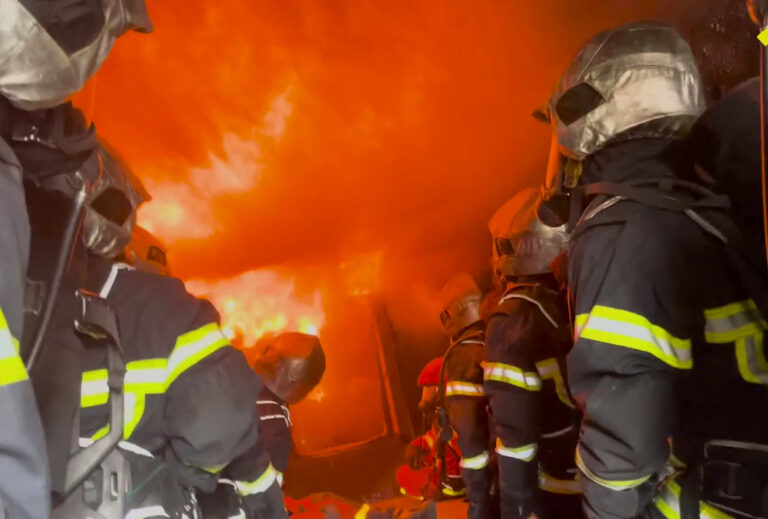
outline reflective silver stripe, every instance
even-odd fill
[[[510,364],[485,362],[483,366],[484,370],[484,380],[489,381],[494,381],[513,385],[529,391],[539,391],[541,388],[541,380],[535,372],[527,372],[516,366]]]
[[[446,396],[484,396],[485,393],[482,385],[465,382],[453,381],[446,384]]]
[[[84,380],[81,384],[81,397],[84,397],[100,395],[109,395],[109,390],[107,378],[97,380]]]
[[[264,421],[276,419],[282,419],[286,424],[286,425],[290,427],[290,423],[286,417],[282,414],[275,414],[271,415],[267,415],[261,416],[259,418],[260,421]]]
[[[556,431],[546,433],[542,433],[541,436],[543,438],[547,438],[547,439],[559,437],[571,432],[575,427],[572,425]]]
[[[681,507],[679,498],[681,490],[679,485],[674,479],[669,479],[662,490],[659,492],[654,500],[655,507],[668,519],[681,519],[680,513]],[[699,515],[700,519],[734,519],[732,516],[717,509],[705,502],[699,501]]]
[[[766,324],[763,320],[753,300],[747,300],[729,304],[725,306],[704,311],[706,320],[705,329],[705,337],[708,343],[723,344],[735,343],[735,352],[739,373],[745,381],[758,384],[768,384],[768,362],[765,357],[763,346],[763,332],[766,328]]]
[[[501,456],[528,462],[533,460],[537,451],[537,445],[534,443],[525,445],[518,447],[508,447],[503,445],[500,439],[497,439],[495,451]]]
[[[543,305],[537,300],[528,296],[521,294],[513,292],[504,296],[499,303],[512,299],[521,299],[529,302],[537,306],[541,312],[554,328],[558,328],[559,326],[555,319],[548,313]]]
[[[203,337],[182,345],[177,346],[173,351],[170,356],[167,369],[168,373],[174,373],[179,366],[185,362],[188,358],[192,357],[201,352],[210,346],[222,341],[229,345],[229,341],[218,326],[212,329]]]
[[[737,362],[740,373],[744,379],[748,382],[760,384],[768,384],[768,362],[765,357],[763,343],[763,333],[753,335],[737,339],[736,342],[736,350]]]
[[[237,514],[233,516],[228,517],[227,519],[247,519],[245,512],[242,508],[239,508]]]
[[[671,366],[682,369],[691,369],[693,361],[690,340],[676,338],[662,328],[653,324],[641,315],[624,310],[604,306],[596,305],[585,318],[583,315],[577,316],[577,323],[584,322],[583,326],[579,330],[578,338],[587,339],[646,352],[658,358]]]
[[[129,442],[123,440],[118,442],[118,447],[124,450],[147,457],[151,458],[155,457],[151,452],[133,443]],[[88,447],[94,443],[94,440],[90,438],[81,437],[77,440],[80,447],[84,448]]]
[[[106,280],[99,293],[100,298],[107,298],[110,293],[116,279],[117,275],[120,270],[133,270],[133,267],[127,264],[123,263],[114,263],[111,268],[110,272]]]
[[[489,454],[486,450],[480,454],[476,456],[469,458],[465,458],[461,460],[460,465],[462,468],[476,470],[484,468],[489,464],[490,458]]]
[[[235,481],[236,488],[241,496],[247,496],[265,492],[267,490],[277,481],[277,472],[271,464],[255,481],[250,482],[242,481]]]
[[[572,402],[565,384],[557,358],[553,357],[542,361],[536,362],[535,366],[542,380],[552,379],[559,400],[570,408],[575,408],[574,402]]]
[[[706,319],[705,330],[706,341],[712,343],[724,343],[733,342],[738,338],[756,334],[766,329],[766,324],[763,320],[753,300],[747,300],[712,309],[706,309],[704,313]]]
[[[125,519],[145,519],[157,517],[163,517],[167,518],[170,517],[162,506],[158,505],[147,507],[132,509],[125,515]]]

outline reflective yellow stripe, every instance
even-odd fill
[[[537,370],[542,380],[552,379],[555,385],[556,392],[560,401],[569,407],[574,408],[576,407],[570,400],[560,368],[559,364],[556,358],[551,358],[535,363]]]
[[[641,315],[619,309],[596,305],[587,315],[581,314],[576,319],[579,339],[586,339],[645,352],[678,369],[692,369],[693,361],[690,340],[677,338],[659,326],[653,324]]]
[[[186,333],[178,338],[174,349],[168,361],[168,373],[165,386],[170,386],[177,377],[187,369],[214,352],[229,345],[229,341],[216,323],[211,323],[194,331]]]
[[[768,362],[765,357],[762,333],[756,333],[753,335],[736,339],[735,348],[738,367],[740,373],[744,380],[751,383],[764,384],[768,384]]]
[[[214,474],[216,474],[222,471],[228,464],[229,463],[224,463],[219,465],[207,467],[203,467],[202,470]]]
[[[453,381],[446,384],[446,396],[465,396],[480,397],[485,395],[485,393],[482,385],[469,383],[467,382]]]
[[[86,408],[106,404],[109,398],[108,373],[107,369],[100,369],[82,373],[81,390],[81,408]]]
[[[566,480],[556,478],[539,469],[538,481],[540,489],[551,493],[572,495],[581,493],[580,479],[577,474],[575,478]]]
[[[586,467],[580,455],[579,448],[577,448],[575,461],[578,467],[587,478],[596,483],[604,487],[614,490],[624,490],[636,487],[640,485],[651,478],[652,474],[650,475],[635,479],[629,480],[607,480],[597,476]]]
[[[255,480],[251,482],[241,481],[236,481],[235,485],[238,491],[241,496],[248,496],[264,492],[270,488],[276,481],[277,473],[271,463],[266,470]]]
[[[501,456],[516,459],[522,461],[528,462],[533,460],[537,451],[537,444],[534,443],[525,445],[518,447],[510,447],[504,446],[500,439],[497,438],[495,451]]]
[[[516,366],[510,364],[489,362],[483,364],[484,370],[484,381],[494,381],[513,385],[522,389],[530,391],[539,391],[541,388],[541,381],[537,373],[533,372],[527,372]]]
[[[739,338],[754,335],[768,328],[752,299],[729,304],[722,307],[704,310],[706,322],[705,327],[705,337],[707,342],[720,344],[733,342]]]
[[[681,489],[678,483],[674,480],[670,478],[654,500],[655,507],[668,519],[680,519],[680,497]],[[732,516],[721,511],[702,501],[699,501],[699,513],[700,519],[734,519]]]
[[[441,490],[444,495],[452,497],[458,497],[466,495],[466,489],[456,490],[446,485],[441,485]]]
[[[763,338],[766,325],[753,301],[747,300],[704,311],[706,320],[705,335],[707,342],[715,344],[725,344],[734,343],[735,353],[739,373],[746,382],[768,385],[768,363],[766,359],[763,344]]]
[[[110,431],[110,427],[111,426],[107,425],[100,429],[93,435],[91,436],[90,440],[95,441],[107,435]]]
[[[18,342],[11,333],[4,315],[0,308],[0,386],[4,386],[20,382],[28,379],[28,375],[22,360],[19,355],[19,347]]]
[[[124,381],[124,439],[129,439],[142,419],[146,406],[146,394],[163,394],[182,373],[216,351],[230,344],[216,323],[210,323],[198,329],[182,335],[177,339],[175,347],[168,359],[158,358],[137,360],[127,363]],[[107,385],[107,369],[84,372],[81,387],[81,408],[107,404],[110,390]],[[108,426],[99,430],[91,439],[96,440],[109,432]]]
[[[4,386],[20,382],[28,379],[28,376],[22,360],[18,355],[0,360],[0,386]],[[7,417],[4,419],[11,419]]]
[[[465,458],[461,460],[460,465],[462,468],[474,470],[478,470],[487,467],[489,463],[490,459],[489,453],[485,451],[480,454],[476,456],[469,458]]]

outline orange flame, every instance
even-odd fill
[[[186,283],[188,290],[202,297],[209,298],[222,314],[222,327],[226,335],[231,339],[241,338],[245,348],[251,348],[259,338],[266,334],[278,333],[284,331],[295,331],[316,335],[320,332],[325,321],[322,293],[318,290],[306,296],[297,295],[294,280],[272,270],[253,270],[232,278],[213,281],[191,280]]]
[[[222,139],[222,154],[209,153],[207,166],[189,169],[185,182],[157,181],[150,175],[145,184],[153,198],[139,209],[138,223],[168,244],[184,239],[201,239],[211,237],[218,228],[214,212],[218,199],[226,195],[250,192],[258,186],[263,168],[261,148],[267,142],[278,143],[287,129],[287,121],[292,112],[292,105],[288,99],[292,90],[290,86],[286,91],[274,98],[265,113],[260,127],[253,128],[246,137],[230,133],[225,134]]]

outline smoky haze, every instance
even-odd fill
[[[104,135],[127,159],[155,198],[141,210],[139,220],[167,243],[173,274],[204,286],[261,269],[289,271],[299,295],[349,284],[350,293],[378,291],[386,301],[400,349],[404,383],[411,387],[423,362],[445,349],[432,303],[440,284],[460,269],[474,274],[487,288],[490,254],[487,220],[517,189],[542,182],[549,141],[548,128],[531,118],[532,111],[543,104],[569,58],[590,35],[612,26],[637,19],[677,19],[688,2],[677,0],[537,0],[533,1],[443,0],[424,1],[294,0],[169,0],[148,2],[156,31],[150,35],[130,34],[118,41],[110,59],[77,100]],[[252,274],[261,288],[272,275]],[[236,305],[223,293],[217,306]]]
[[[216,222],[214,232],[169,239],[175,272],[182,277],[222,277],[265,265],[343,258],[351,252],[377,250],[398,258],[439,253],[461,259],[417,273],[440,282],[460,262],[477,269],[488,257],[485,221],[519,187],[539,183],[547,152],[548,130],[529,116],[542,103],[573,51],[593,32],[624,21],[658,16],[662,2],[627,0],[587,0],[516,2],[462,1],[386,2],[193,0],[149,2],[156,32],[148,36],[132,34],[118,42],[113,55],[80,100],[101,131],[126,157],[156,197],[163,196],[162,181],[189,182],[193,173]],[[227,162],[226,138],[257,143],[233,169],[234,177],[253,167],[254,182],[216,196],[224,175],[209,172],[213,155]],[[205,207],[185,207],[195,214],[210,210]]]

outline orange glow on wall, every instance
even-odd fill
[[[294,330],[320,334],[329,361],[326,379],[295,412],[299,448],[312,452],[378,437],[386,427],[374,347],[375,326],[361,300],[372,295],[385,300],[400,350],[426,362],[447,346],[431,301],[444,281],[459,270],[487,276],[491,246],[485,224],[497,207],[521,187],[538,184],[543,179],[550,130],[529,115],[544,102],[567,59],[589,35],[614,24],[657,15],[668,1],[649,0],[505,2],[482,0],[467,2],[386,0],[381,2],[274,0],[251,2],[239,0],[148,0],[156,32],[149,35],[130,34],[118,41],[109,60],[76,101],[95,122],[98,130],[128,160],[154,198],[139,210],[139,222],[166,244],[173,274],[185,280],[191,292],[211,299],[219,309],[226,332],[245,349],[266,333]],[[414,385],[420,366],[413,361],[400,367],[414,372],[404,383]]]

